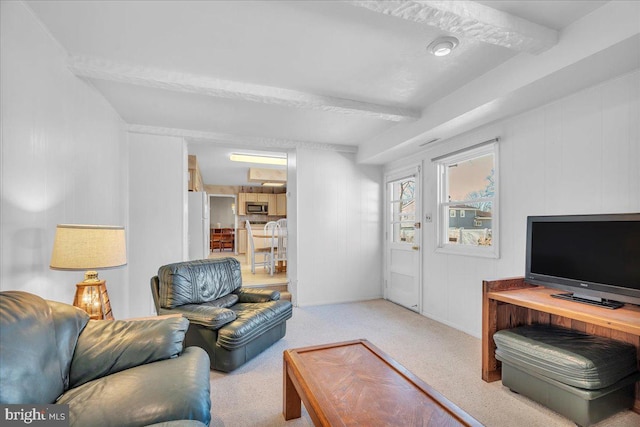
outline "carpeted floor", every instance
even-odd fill
[[[574,426],[572,422],[519,395],[512,393],[498,382],[488,383],[481,380],[481,345],[480,340],[384,300],[375,300],[366,302],[295,308],[293,318],[288,321],[286,336],[254,359],[230,374],[211,371],[212,427],[273,426],[313,426],[303,405],[303,418],[285,422],[282,415],[282,354],[285,349],[363,338],[367,339],[486,426],[533,427]],[[640,427],[640,415],[630,411],[624,411],[596,425],[599,427]]]

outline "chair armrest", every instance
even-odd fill
[[[151,320],[157,320],[162,319],[173,318],[186,317],[181,314],[177,313],[173,314],[165,314],[153,316],[141,317],[122,319],[125,320],[130,321]]]
[[[176,357],[182,352],[184,337],[189,324],[188,320],[182,317],[131,321],[127,320],[101,321],[101,320],[89,321],[79,336],[75,351],[71,362],[69,387],[73,388],[92,380],[106,376],[132,367],[160,360]]]
[[[190,323],[200,325],[210,329],[216,330],[236,319],[236,313],[228,308],[214,307],[203,304],[188,304],[169,309],[161,309],[159,315],[175,314],[179,314],[187,318]]]
[[[254,288],[248,288],[242,287],[235,290],[234,293],[238,295],[239,299],[238,302],[243,303],[258,303],[278,300],[280,299],[280,295],[279,291],[266,289]]]
[[[206,352],[198,347],[186,347],[179,357],[158,361],[129,369],[98,379],[66,391],[55,403],[69,405],[69,416],[73,426],[105,427],[110,426],[122,427],[145,426],[169,420],[183,420],[188,419],[201,421],[201,426],[209,425],[211,419],[210,362]],[[193,426],[188,422],[179,426]]]

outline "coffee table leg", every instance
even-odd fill
[[[289,367],[285,357],[284,363],[283,376],[284,374],[283,389],[283,413],[285,420],[295,419],[301,417],[301,399],[289,374]]]

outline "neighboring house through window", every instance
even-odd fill
[[[498,244],[498,146],[496,141],[434,159],[438,164],[438,251],[441,252],[490,257],[499,257]]]

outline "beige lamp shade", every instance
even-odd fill
[[[62,270],[90,270],[112,268],[127,264],[125,234],[124,227],[120,226],[61,224],[57,226],[51,259],[50,268]]]

